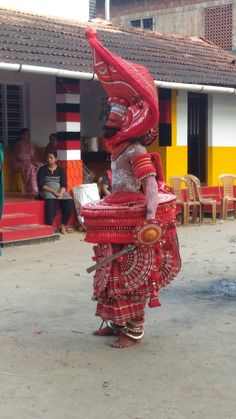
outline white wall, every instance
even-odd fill
[[[225,95],[221,94],[212,94],[212,116],[211,114],[212,121],[212,133],[209,139],[209,145],[216,147],[222,146],[227,147],[236,147],[236,96]],[[209,119],[209,125],[211,122]]]
[[[232,96],[223,94],[208,94],[208,120],[207,124],[208,130],[208,146],[220,147],[236,147],[236,96]],[[177,146],[187,146],[188,139],[187,136],[188,110],[188,92],[182,91],[178,91],[177,98]]]
[[[55,77],[37,75],[9,73],[1,71],[0,74],[0,83],[21,83],[24,85],[26,94],[25,101],[25,113],[27,117],[24,124],[31,129],[32,143],[42,146],[47,144],[49,134],[56,131],[56,102],[55,81]],[[215,146],[236,147],[236,96],[225,95],[221,94],[208,95],[208,146]],[[106,94],[99,82],[81,80],[81,135],[89,137],[97,137],[103,134],[104,116],[102,113],[102,104]],[[183,91],[178,91],[177,98],[177,146],[187,146],[187,92]]]
[[[208,145],[208,146],[212,146],[213,136],[213,94],[208,94],[208,114],[207,127]]]
[[[56,94],[55,77],[31,76],[31,80],[29,81],[30,89],[30,99],[29,97],[31,123],[30,123],[32,142],[38,145],[43,146],[47,144],[48,140],[49,134],[56,131]]]
[[[56,102],[55,77],[24,74],[19,74],[3,72],[0,72],[0,83],[19,83],[23,85],[25,89],[25,117],[24,125],[31,130],[32,143],[41,146],[48,144],[48,138],[49,134],[56,131]]]
[[[47,0],[0,0],[0,6],[5,8],[12,9],[44,15],[58,17],[66,19],[73,19],[81,21],[88,21],[89,17],[89,0],[69,0],[65,1]]]
[[[177,122],[177,146],[187,146],[187,140],[188,142],[187,135],[187,127],[188,111],[187,107],[188,99],[188,93],[185,91],[181,91],[179,90],[177,94],[176,114]]]
[[[45,76],[39,75],[8,73],[0,70],[0,83],[18,83],[24,85],[25,97],[25,117],[24,126],[29,128],[31,132],[32,143],[41,146],[45,146],[48,142],[49,133],[56,132],[56,95],[55,78],[50,76]],[[104,114],[102,114],[102,105],[107,95],[98,81],[89,81],[81,80],[80,108],[81,114],[81,135],[88,137],[97,137],[103,135],[103,127],[105,119]]]

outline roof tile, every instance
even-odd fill
[[[202,39],[183,37],[175,34],[171,35],[131,28],[126,28],[116,25],[100,23],[96,21],[95,25],[101,40],[106,47],[123,58],[147,66],[154,79],[169,82],[203,84],[236,87],[236,68],[234,55]],[[86,25],[72,20],[65,20],[4,9],[0,9],[0,61],[4,63],[13,63],[37,65],[61,69],[85,72],[93,72],[93,66],[92,53],[84,34]]]

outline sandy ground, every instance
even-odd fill
[[[182,271],[172,285],[161,292],[162,307],[147,310],[146,334],[142,344],[128,349],[114,349],[109,346],[112,338],[93,337],[90,332],[101,323],[94,316],[95,303],[90,300],[92,276],[86,273],[86,269],[91,263],[92,246],[83,242],[83,235],[78,233],[67,235],[58,242],[3,249],[3,255],[0,259],[0,289],[1,295],[0,316],[0,419],[93,419],[97,418],[108,419],[236,419],[236,403],[235,399],[236,378],[235,311],[236,295],[235,288],[231,288],[231,296],[224,295],[236,281],[236,221],[228,221],[224,223],[196,225],[185,228],[178,228],[183,264]],[[222,292],[221,283],[222,279],[224,287]]]

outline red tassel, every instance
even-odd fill
[[[152,291],[150,297],[149,303],[148,304],[150,308],[152,308],[160,306],[161,304],[158,297],[158,292],[156,282],[153,282],[152,285]]]
[[[161,277],[157,269],[158,268],[154,268],[151,275],[151,280],[153,281],[153,285],[154,283],[158,285],[161,281]]]

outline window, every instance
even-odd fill
[[[205,32],[205,39],[224,49],[229,51],[232,50],[232,28],[233,24],[232,19],[232,4],[227,5],[207,8],[206,8],[204,12]]]
[[[131,26],[138,28],[143,28],[141,29],[149,30],[153,31],[154,29],[154,25],[153,18],[143,18],[145,19],[141,19],[131,20],[130,22]]]
[[[149,30],[153,31],[153,18],[145,18],[147,19],[143,19],[143,29]]]
[[[9,144],[14,143],[16,139],[19,131],[22,128],[24,120],[23,115],[23,87],[19,85],[7,84],[0,84],[0,140],[5,144]]]
[[[131,25],[131,26],[139,28],[141,28],[141,21],[139,18],[138,20],[134,20],[130,21]]]
[[[95,19],[96,17],[96,0],[90,0],[89,3],[89,19]]]

